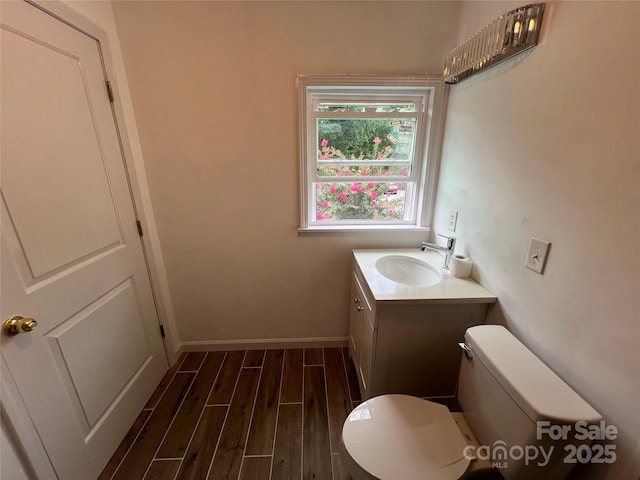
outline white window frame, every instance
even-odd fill
[[[302,75],[297,78],[299,101],[300,185],[300,231],[405,230],[428,229],[431,222],[439,165],[446,104],[447,88],[442,76],[395,76],[391,77],[367,76],[334,76]],[[315,193],[312,184],[328,180],[317,176],[317,117],[327,117],[327,112],[316,112],[318,102],[340,101],[356,97],[361,101],[368,100],[367,94],[373,103],[385,100],[413,101],[423,99],[421,112],[407,114],[398,112],[387,114],[391,116],[418,116],[414,160],[410,175],[389,177],[388,181],[407,182],[409,194],[404,208],[408,213],[405,220],[391,221],[360,220],[318,221],[315,217]],[[381,181],[364,176],[363,181]]]

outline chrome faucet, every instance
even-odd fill
[[[439,234],[437,235],[447,239],[447,245],[443,246],[431,243],[426,242],[422,242],[421,249],[423,252],[427,249],[445,252],[445,259],[444,263],[443,268],[449,270],[450,266],[451,259],[454,253],[456,241],[456,238],[450,237],[443,235]]]

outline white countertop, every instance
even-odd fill
[[[365,249],[353,250],[354,259],[374,299],[378,302],[427,303],[495,303],[497,300],[496,296],[472,279],[461,279],[450,276],[448,270],[443,269],[444,256],[435,251],[427,251],[423,252],[416,248],[414,249]],[[430,264],[440,272],[442,279],[439,283],[431,286],[423,287],[405,285],[392,281],[381,274],[376,268],[375,264],[378,259],[388,255],[402,255],[414,258]]]

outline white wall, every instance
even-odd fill
[[[346,338],[347,328],[350,252],[352,248],[382,246],[418,246],[425,234],[364,234],[298,235],[298,175],[296,75],[301,74],[367,74],[440,73],[444,51],[454,44],[458,4],[440,2],[136,2],[113,2],[128,75],[181,339],[185,342],[209,342],[237,340]]]
[[[500,305],[490,313],[490,321],[507,325],[514,333],[621,431],[617,449],[619,459],[610,469],[605,466],[579,469],[577,478],[636,479],[640,472],[640,417],[637,404],[640,397],[640,295],[638,246],[640,242],[640,155],[637,144],[640,133],[640,60],[636,27],[640,21],[639,2],[552,2],[546,16],[541,44],[531,52],[451,87],[435,222],[436,231],[445,232],[448,209],[459,210],[458,230],[459,246],[477,262],[473,276],[498,296]],[[515,4],[500,2],[466,2],[461,10],[460,39],[466,38]],[[553,242],[543,277],[522,267],[531,235]]]

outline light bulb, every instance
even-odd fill
[[[521,30],[521,23],[520,21],[516,21],[514,24],[513,31],[514,34],[519,34]]]

